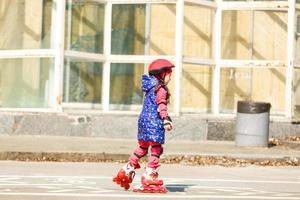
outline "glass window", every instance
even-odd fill
[[[176,19],[176,5],[172,4],[151,4],[150,11],[150,16],[149,29],[149,33],[145,33],[148,40],[146,40],[146,54],[155,55],[175,55],[175,33],[176,33],[175,29]]]
[[[110,87],[110,110],[134,110],[135,108],[129,106],[131,105],[142,105],[143,95],[141,88],[141,78],[144,71],[144,64],[111,64]]]
[[[254,23],[253,28],[253,48],[252,53],[253,59],[266,60],[286,60],[287,34],[287,12],[260,11],[255,11],[253,17],[254,18],[253,23]]]
[[[184,25],[184,56],[198,57],[207,59],[212,58],[212,21],[214,13],[213,10],[202,6],[185,3],[185,9],[184,14],[185,12]]]
[[[7,108],[44,108],[51,107],[49,99],[53,97],[53,89],[54,87],[53,82],[54,78],[53,67],[53,60],[48,58],[25,58],[23,59],[0,59],[0,106]]]
[[[300,11],[297,11],[296,26],[296,35],[295,40],[296,38],[295,47],[295,63],[300,64]]]
[[[65,64],[64,75],[64,89],[63,102],[89,103],[101,103],[102,87],[102,63],[92,62],[84,62],[72,61],[66,60]]]
[[[272,105],[271,113],[276,114],[284,114],[285,102],[285,68],[276,68],[271,69],[261,68],[223,68],[221,71],[221,79],[220,104],[222,113],[233,113],[236,109],[236,105],[238,100],[248,100],[268,102]]]
[[[137,55],[174,55],[175,31],[175,14],[176,12],[175,5],[167,4],[145,4],[127,5],[121,4],[119,5],[113,5],[112,14],[111,53],[114,54]]]
[[[137,4],[138,5],[126,5],[120,4],[122,5],[113,5],[112,12],[112,21],[111,44],[111,54],[129,54],[133,55],[140,54],[144,54],[145,34],[145,4],[141,5]]]
[[[204,66],[188,64],[184,64],[182,74],[182,90],[181,94],[182,110],[185,111],[193,111],[208,112],[211,107],[211,98],[212,82],[211,77],[212,79],[212,68],[208,66]]]
[[[223,11],[222,26],[222,58],[229,59],[248,59],[271,60],[286,60],[287,24],[287,12],[259,11]]]
[[[248,2],[255,1],[288,1],[286,0],[222,0],[225,1],[250,1]],[[295,0],[297,1],[299,0]]]
[[[50,48],[51,24],[52,4],[52,0],[43,0],[45,1],[37,0],[1,0],[0,7],[0,49],[4,50],[15,49],[31,49]]]
[[[252,25],[250,17],[250,11],[222,11],[222,39],[221,48],[222,58],[227,59],[251,59],[251,46],[250,41],[251,25]]]
[[[68,49],[78,51],[94,53],[103,53],[103,39],[104,17],[104,5],[96,2],[73,0],[72,3],[67,3],[66,10],[66,17],[65,22],[66,20],[65,37],[65,49]]]
[[[293,105],[294,117],[299,118],[300,118],[300,70],[299,68],[295,68],[294,72],[293,81]]]

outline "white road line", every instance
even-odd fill
[[[78,189],[73,188],[71,189],[62,189],[50,191],[49,191],[45,194],[50,193],[64,193],[75,192],[77,190],[78,192]]]
[[[192,181],[207,182],[211,181],[216,182],[230,182],[247,183],[268,183],[285,184],[300,184],[300,181],[290,181],[272,180],[247,180],[229,179],[206,179],[182,178],[175,178],[177,180]],[[168,179],[174,180],[174,178],[162,178],[162,179],[166,180],[167,183],[168,181]]]
[[[0,181],[5,181],[18,180],[19,178],[14,176],[12,177],[8,176],[4,176],[5,177],[1,178],[2,176],[0,176]]]
[[[71,184],[35,184],[27,183],[17,184],[13,184],[9,183],[11,184],[0,184],[0,186],[17,186],[15,187],[20,186],[74,186]]]
[[[195,185],[191,185],[193,186],[189,186],[189,188],[202,189],[217,189],[215,188],[222,189],[230,189],[241,190],[239,189],[246,190],[253,190],[253,188],[247,187],[238,187],[222,186],[205,186]],[[168,185],[168,189],[170,186],[170,188],[174,187],[178,187],[179,186],[174,186],[170,185],[169,187]]]
[[[274,197],[264,196],[237,196],[229,195],[231,196],[221,195],[173,195],[161,194],[157,195],[151,194],[150,195],[140,194],[135,195],[135,194],[94,194],[76,193],[25,193],[0,193],[0,196],[47,196],[74,197],[108,197],[129,198],[141,198],[162,199],[197,199],[201,198],[212,199],[254,199],[275,200],[300,200],[300,197],[285,197],[287,196],[282,197],[278,196]]]
[[[188,181],[211,182],[211,181],[216,182],[229,182],[248,183],[265,183],[284,184],[300,184],[300,181],[292,181],[272,180],[249,180],[229,179],[216,179],[212,178],[208,179],[186,178],[167,178],[161,177],[166,181],[164,182],[168,183],[170,179],[170,183],[173,183],[177,181]],[[5,175],[0,175],[0,181],[2,177],[6,178],[10,177],[27,178],[58,178],[77,179],[112,179],[112,175],[111,177],[109,176],[56,176],[58,175],[52,176],[33,176],[13,175],[9,175],[3,176]]]

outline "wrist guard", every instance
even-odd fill
[[[172,127],[172,121],[170,117],[171,116],[166,116],[163,120],[163,124],[164,126],[168,124],[170,124]]]

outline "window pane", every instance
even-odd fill
[[[144,4],[128,5],[121,4],[119,5],[113,5],[112,26],[111,54],[144,55],[174,55],[175,31],[175,11],[176,13],[175,5],[167,4]]]
[[[251,57],[250,35],[251,29],[251,22],[250,11],[223,11],[222,14],[222,46],[221,50],[222,54],[222,58],[227,59],[250,59]]]
[[[222,58],[229,59],[248,59],[271,60],[283,60],[286,58],[287,26],[287,12],[259,11],[223,11],[222,26]]]
[[[293,83],[293,105],[294,117],[299,118],[300,116],[300,70],[299,68],[295,68],[294,73],[293,80],[294,78]]]
[[[23,59],[0,59],[0,106],[8,108],[43,108],[50,107],[49,98],[53,97],[53,63],[52,59],[44,58],[25,58]]]
[[[0,49],[4,50],[13,49],[29,49],[50,48],[51,24],[52,0],[43,0],[45,1],[37,0],[1,0],[0,7]]]
[[[138,5],[113,5],[112,12],[112,21],[111,44],[111,50],[112,54],[129,54],[133,55],[140,54],[144,54],[145,34],[145,4],[141,5],[137,4]]]
[[[297,13],[296,24],[296,34],[295,38],[296,40],[295,44],[296,42],[295,47],[295,63],[300,64],[300,11],[295,12]]]
[[[288,1],[286,0],[222,0],[225,1],[250,1],[248,2],[255,1]],[[297,1],[299,0],[295,0]]]
[[[66,102],[91,103],[101,103],[102,85],[102,63],[90,62],[76,62],[66,60],[65,64],[64,75],[64,97],[63,101]]]
[[[283,68],[270,69],[258,68],[250,69],[252,68],[223,68],[221,71],[221,85],[220,98],[221,112],[226,113],[233,113],[236,109],[236,105],[238,100],[248,100],[268,102],[272,104],[271,113],[276,114],[284,114],[285,98],[285,69]]]
[[[201,6],[185,3],[185,9],[184,14],[185,12],[184,27],[184,55],[187,56],[204,58],[209,59],[207,58],[212,58],[212,22],[214,11],[211,9]]]
[[[253,50],[252,54],[254,59],[277,60],[286,60],[287,34],[287,13],[285,12],[260,11],[255,11],[254,14],[253,45]]]
[[[127,105],[141,105],[143,98],[143,94],[141,90],[141,78],[144,71],[144,64],[111,64],[110,87],[110,109],[115,110],[133,110],[136,108],[131,108]]]
[[[88,2],[90,1],[85,2],[76,0],[71,4],[67,3],[66,12],[65,45],[65,49],[69,49],[78,51],[96,53],[103,53],[103,39],[104,17],[104,5],[94,2]]]
[[[176,6],[173,4],[151,4],[150,13],[150,28],[149,43],[145,43],[150,45],[146,48],[146,54],[155,55],[175,55],[175,35],[176,13]]]
[[[208,66],[193,65],[189,64],[184,64],[183,67],[182,77],[183,75],[182,84],[182,90],[181,95],[182,103],[182,107],[184,111],[193,111],[208,112],[211,107],[211,93],[212,87],[211,83],[212,83],[211,79],[212,75],[212,68]]]

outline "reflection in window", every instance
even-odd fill
[[[91,103],[101,103],[102,81],[102,63],[86,62],[65,62],[64,79],[64,97],[63,101],[66,102]]]
[[[86,52],[95,53],[103,53],[103,37],[104,15],[104,6],[105,5],[93,2],[76,1],[71,4],[67,4],[66,9],[66,15],[65,48],[67,49]]]
[[[221,77],[220,100],[220,109],[222,113],[233,113],[236,108],[236,102],[239,100],[248,100],[270,102],[272,105],[271,113],[283,114],[285,106],[285,68],[268,69],[258,68],[253,69],[249,68],[225,68],[221,70]]]
[[[208,112],[211,106],[211,101],[212,79],[211,81],[212,75],[212,68],[208,66],[201,66],[197,65],[185,64],[183,65],[182,80],[182,86],[183,88],[181,94],[182,104],[183,110],[190,111],[188,110],[193,110],[193,111],[197,110],[201,112]]]
[[[175,53],[174,48],[175,50],[175,37],[176,29],[175,31],[176,17],[176,8],[175,4],[151,4],[150,11],[150,22],[148,22],[150,26],[149,37],[147,36],[149,40],[149,48],[146,53],[152,55],[174,55]]]
[[[0,59],[0,107],[13,108],[44,108],[51,107],[49,100],[53,95],[53,91],[54,87],[53,82],[53,63],[51,59],[45,58],[28,58],[24,59]]]
[[[296,38],[295,36],[296,41],[295,44],[296,42],[295,47],[295,63],[298,64],[300,63],[300,15],[299,17],[300,13],[300,12],[297,12],[298,15],[296,19]]]
[[[300,70],[299,68],[295,68],[294,70],[293,81],[293,107],[294,115],[297,119],[298,118],[300,117]]]
[[[132,54],[130,55],[144,54],[145,34],[145,4],[141,5],[137,4],[138,5],[113,5],[112,14],[112,21],[111,44],[111,53],[114,54]]]
[[[144,64],[113,64],[111,65],[110,88],[110,104],[119,104],[119,106],[115,105],[112,109],[116,108],[119,110],[127,109],[122,107],[122,105],[141,105],[142,103],[143,95],[141,89],[141,78],[144,71]]]
[[[208,58],[212,58],[212,32],[213,18],[214,10],[201,6],[186,3],[185,6],[184,34],[184,55],[189,56],[210,59]]]
[[[51,24],[52,4],[52,0],[43,0],[45,1],[37,0],[1,0],[0,7],[0,49],[4,50],[9,49],[31,49],[50,48]]]
[[[287,25],[287,12],[263,11],[223,11],[222,18],[222,58],[229,59],[246,59],[269,60],[282,60],[286,59]]]

